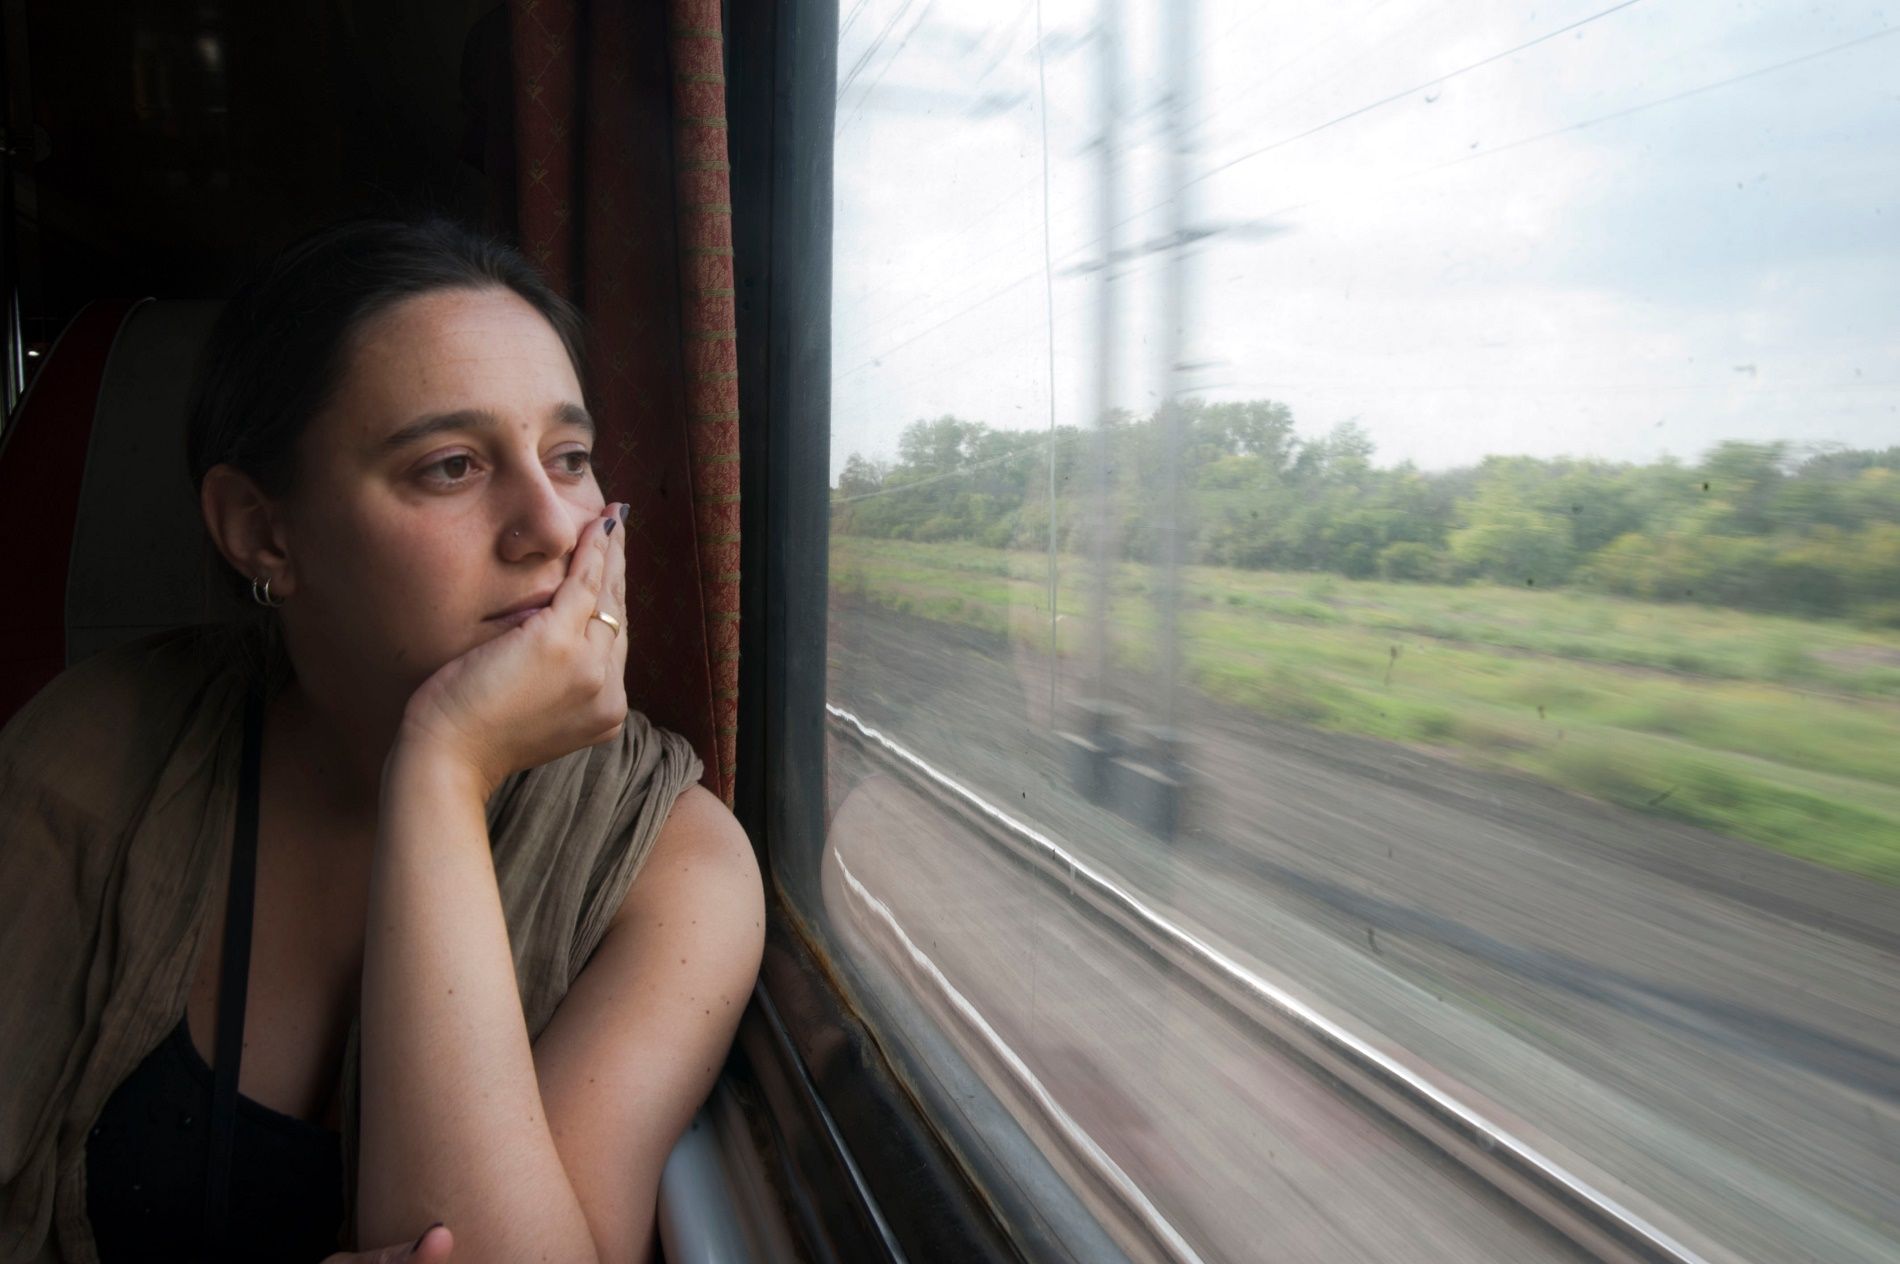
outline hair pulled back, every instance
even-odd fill
[[[309,424],[331,402],[347,369],[357,334],[371,319],[407,299],[445,290],[507,288],[544,316],[563,342],[578,378],[583,378],[583,335],[580,314],[511,246],[444,217],[411,221],[368,219],[347,222],[319,232],[285,249],[229,301],[215,325],[200,364],[189,407],[186,455],[194,491],[211,468],[225,462],[247,474],[270,496],[285,496],[297,484],[297,443]]]
[[[268,496],[283,497],[297,485],[299,439],[339,391],[361,330],[377,316],[408,299],[442,291],[506,288],[533,306],[559,335],[579,379],[585,384],[583,326],[578,313],[515,248],[448,218],[433,217],[413,220],[360,219],[327,228],[286,248],[236,293],[216,320],[199,362],[188,406],[186,456],[194,494],[212,467],[227,463],[250,477]],[[239,598],[238,609],[220,617],[205,609],[215,634],[206,644],[208,653],[238,666],[273,694],[291,674],[280,625],[270,612],[249,601],[250,577],[236,574],[206,537],[206,599],[220,585]]]

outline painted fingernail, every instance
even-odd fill
[[[418,1238],[411,1248],[410,1253],[412,1255],[419,1250],[423,1240],[437,1227],[441,1227],[445,1222],[437,1221],[427,1228]]]
[[[622,502],[619,506],[617,512],[622,525],[626,523],[628,519],[630,507],[628,503]]]
[[[613,518],[609,518],[606,522],[604,530],[606,535],[611,536],[618,524],[617,520]]]

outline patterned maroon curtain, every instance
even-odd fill
[[[706,764],[705,784],[731,803],[735,771],[738,649],[738,397],[722,45],[718,0],[509,0],[514,70],[517,211],[521,244],[562,291],[581,306],[590,321],[590,386],[604,493],[632,505],[628,528],[629,694],[636,708],[692,741]]]

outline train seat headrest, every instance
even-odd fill
[[[73,541],[66,602],[69,663],[116,643],[210,618],[221,592],[206,592],[204,527],[185,461],[186,412],[193,371],[222,304],[214,302],[148,301],[134,308],[121,328],[101,380]]]
[[[98,302],[75,318],[41,367],[0,444],[0,524],[8,533],[9,612],[0,623],[0,723],[58,671],[102,649],[146,634],[220,617],[232,600],[221,586],[207,585],[203,527],[185,461],[186,410],[192,375],[221,305],[216,302],[146,300],[134,303]]]

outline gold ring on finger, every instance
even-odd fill
[[[621,623],[615,616],[600,610],[595,610],[591,617],[602,621],[608,625],[616,636],[621,632]]]

